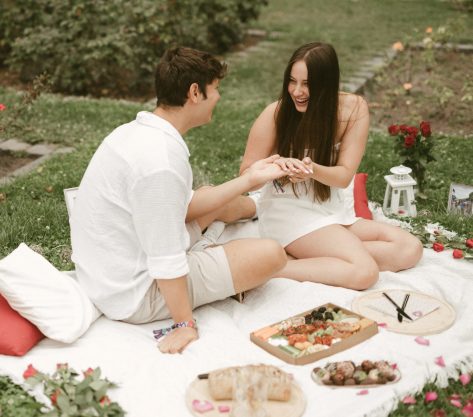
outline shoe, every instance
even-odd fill
[[[206,231],[202,235],[200,239],[191,247],[190,251],[202,251],[209,247],[217,245],[217,241],[222,234],[225,228],[225,223],[221,221],[215,221],[209,225]]]

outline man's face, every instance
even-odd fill
[[[220,98],[219,87],[219,80],[217,79],[210,84],[206,86],[206,91],[207,99],[202,92],[201,97],[202,100],[199,104],[199,108],[198,112],[200,125],[206,124],[211,121],[212,115],[213,110],[217,103]]]

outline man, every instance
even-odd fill
[[[193,252],[188,250],[201,236],[201,231],[216,219],[250,216],[254,206],[242,193],[283,175],[283,171],[273,163],[277,156],[256,162],[241,176],[215,187],[204,187],[193,192],[188,148],[182,137],[189,129],[208,123],[211,119],[213,109],[220,97],[218,90],[219,82],[224,76],[226,67],[208,53],[182,47],[168,50],[159,62],[156,72],[157,108],[152,112],[140,112],[135,120],[119,127],[106,137],[93,156],[81,182],[71,218],[71,239],[78,280],[96,305],[108,318],[139,324],[171,317],[179,326],[168,333],[159,346],[162,352],[178,353],[199,336],[192,314],[193,308],[261,285],[286,264],[284,250],[275,241],[262,239],[243,239]]]

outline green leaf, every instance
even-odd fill
[[[61,393],[60,393],[57,398],[57,407],[62,411],[66,413],[68,413],[70,408],[69,399],[69,398]]]
[[[79,383],[76,387],[76,391],[78,395],[80,393],[83,391],[87,388],[89,387],[90,382],[90,378],[86,379],[85,379]]]
[[[90,383],[90,389],[91,387],[94,391],[98,391],[102,389],[107,387],[107,382],[103,380],[98,380]]]
[[[87,403],[91,403],[93,401],[94,397],[94,395],[92,391],[91,390],[87,390],[85,393],[85,402]]]

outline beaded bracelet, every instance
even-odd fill
[[[197,329],[197,325],[195,319],[192,320],[175,323],[171,326],[166,328],[155,330],[153,330],[153,334],[155,339],[158,340],[160,339],[175,329],[183,327],[189,327]]]

